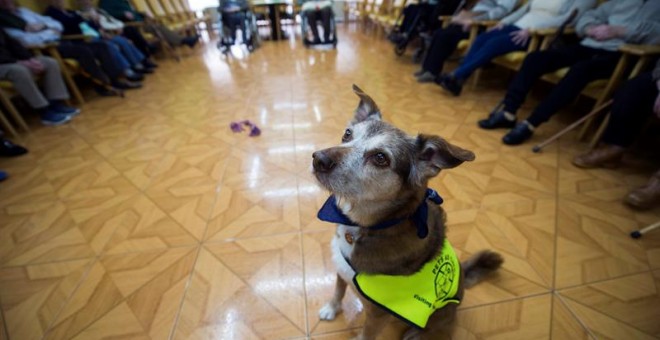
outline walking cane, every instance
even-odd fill
[[[540,152],[543,148],[558,139],[562,136],[581,124],[585,121],[595,116],[601,112],[606,109],[613,103],[611,99],[606,102],[602,104],[595,108],[589,113],[575,122],[554,135],[542,142],[536,145],[531,150],[536,153]]]

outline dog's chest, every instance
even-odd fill
[[[338,225],[337,227],[335,236],[332,241],[332,253],[333,261],[336,265],[338,274],[346,281],[350,283],[355,275],[355,272],[346,259],[351,257],[355,244],[359,238],[359,228],[342,225]]]

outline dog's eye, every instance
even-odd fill
[[[380,152],[374,154],[372,158],[375,165],[379,166],[380,167],[385,167],[389,166],[390,162],[386,155],[384,153]]]
[[[352,131],[350,129],[346,129],[344,134],[342,138],[342,142],[347,142],[351,140],[352,138]]]

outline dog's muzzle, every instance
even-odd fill
[[[323,151],[318,151],[313,153],[312,158],[313,156],[313,167],[316,172],[325,173],[330,172],[334,168],[336,164],[334,160],[330,157]]]

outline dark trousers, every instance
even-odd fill
[[[652,77],[651,73],[644,73],[626,82],[617,92],[614,98],[609,122],[604,133],[603,139],[604,143],[627,147],[631,145],[641,130],[652,111],[655,99],[658,94],[658,90]]]
[[[240,12],[228,12],[222,13],[223,23],[230,31],[232,42],[235,42],[237,30],[240,28],[242,32],[243,43],[247,43],[247,28],[243,26],[246,14],[247,13],[238,11]]]
[[[621,53],[586,47],[578,44],[566,46],[556,49],[530,53],[525,59],[521,68],[510,85],[504,100],[504,110],[515,114],[524,101],[536,80],[545,74],[566,67],[570,67],[569,71],[536,108],[526,120],[534,126],[538,126],[546,121],[561,108],[572,102],[589,83],[595,80],[609,78],[616,67]]]
[[[432,41],[422,64],[422,69],[431,73],[437,75],[441,72],[445,61],[449,58],[456,49],[460,41],[469,37],[469,33],[464,31],[461,25],[455,25],[453,24],[444,29],[438,29],[433,35]]]
[[[110,83],[110,79],[106,73],[101,69],[97,62],[93,51],[87,46],[83,44],[75,44],[71,42],[63,41],[57,47],[58,51],[62,57],[76,60],[82,69],[92,77],[105,83]]]
[[[410,33],[420,22],[426,23],[433,10],[433,6],[426,3],[420,4],[412,4],[405,7],[403,11],[403,19],[400,28],[400,32]]]
[[[332,10],[330,7],[326,7],[319,10],[311,11],[311,10],[306,12],[307,18],[315,40],[321,39],[318,32],[317,22],[321,20],[322,24],[324,33],[324,42],[328,42],[330,39],[331,27],[330,29],[331,22]]]
[[[151,49],[149,44],[140,31],[139,28],[132,26],[125,26],[123,30],[123,36],[132,41],[135,46],[148,58],[151,56]]]

